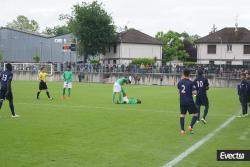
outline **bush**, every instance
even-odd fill
[[[36,53],[33,57],[33,61],[34,59],[35,63],[39,63],[40,61],[40,57],[38,53]]]
[[[0,50],[0,64],[3,60],[3,53],[1,49]]]
[[[183,62],[183,65],[187,66],[191,66],[196,65],[196,62],[186,61],[188,62]]]
[[[90,63],[93,64],[98,64],[100,62],[97,60],[91,60]]]
[[[156,60],[155,59],[145,58],[135,58],[137,59],[133,59],[131,63],[132,64],[137,65],[141,65],[142,64],[146,65],[149,64],[147,65],[152,64],[150,65],[154,64],[155,64]]]

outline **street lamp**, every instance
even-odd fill
[[[221,69],[222,57],[222,38],[220,37],[219,36],[221,48],[220,46],[221,49],[220,58],[220,71]]]

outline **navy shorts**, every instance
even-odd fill
[[[180,110],[181,114],[185,114],[184,115],[188,112],[189,114],[193,114],[197,113],[197,109],[194,103],[187,105],[180,105]]]
[[[5,99],[9,100],[13,100],[13,95],[11,90],[6,96],[6,94],[7,90],[5,89],[1,89],[0,93],[1,99],[5,100]]]
[[[202,96],[204,97],[198,96],[196,96],[196,105],[201,106],[207,106],[208,107],[209,106],[209,102],[207,96]]]

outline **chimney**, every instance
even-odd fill
[[[239,31],[238,30],[238,23],[235,23],[235,32]]]

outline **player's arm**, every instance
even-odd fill
[[[180,92],[181,86],[180,87],[180,82],[178,82],[177,86],[178,92]]]
[[[38,77],[41,82],[42,80],[42,76],[39,72]]]
[[[65,81],[66,81],[65,76],[65,71],[62,76],[62,80]]]
[[[50,74],[46,73],[46,76],[51,77],[53,76],[53,73]]]
[[[205,82],[204,86],[205,84],[205,89],[208,90],[209,90],[209,83],[207,79],[206,78]]]
[[[240,97],[240,84],[238,84],[237,87],[237,92]]]
[[[193,84],[191,90],[192,88],[192,92],[193,96],[196,96],[197,94],[197,90],[195,84]]]
[[[11,91],[11,79],[8,79],[7,82],[7,90],[5,94],[6,97]]]

